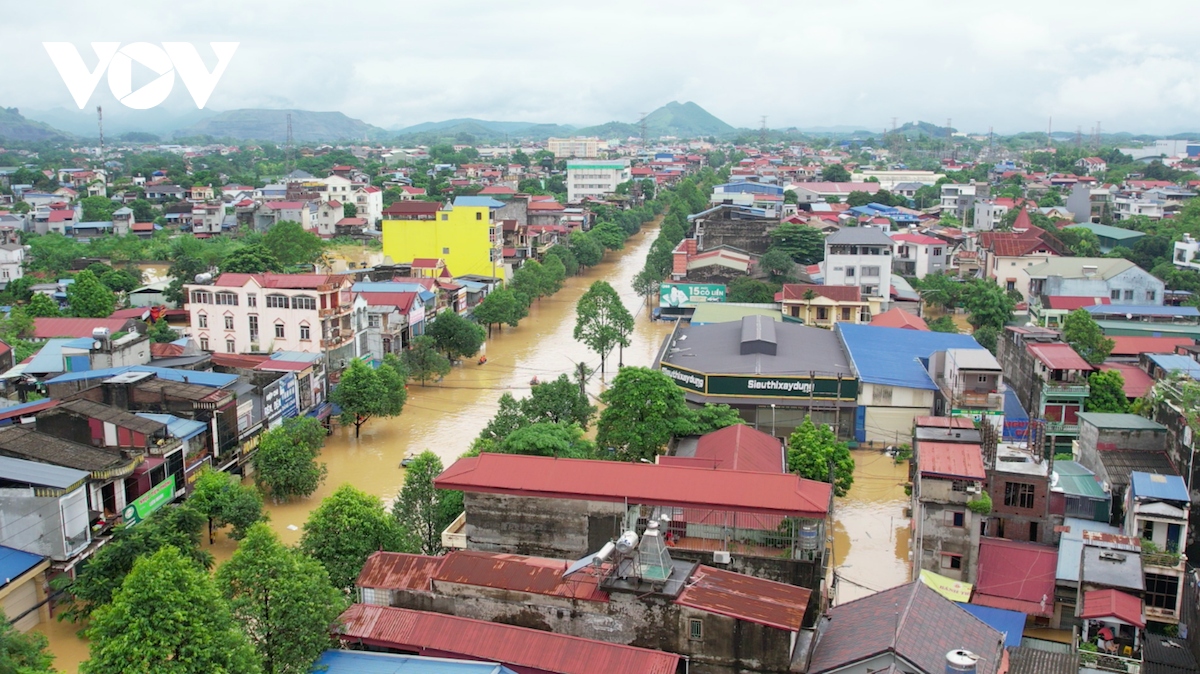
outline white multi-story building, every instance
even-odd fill
[[[361,315],[355,316],[356,305],[351,278],[340,275],[297,274],[249,274],[227,273],[220,276],[211,284],[185,284],[187,308],[191,318],[190,333],[203,350],[227,353],[268,353],[285,350],[324,354],[332,369],[358,355],[357,335],[366,324],[366,304],[361,302]]]
[[[567,161],[567,175],[568,203],[578,203],[585,197],[593,197],[602,198],[615,192],[617,185],[629,181],[632,177],[629,160],[590,160],[586,161]]]
[[[972,223],[963,223],[979,231],[993,231],[999,227],[1004,216],[1010,209],[1008,205],[995,199],[976,199],[974,209],[974,218]]]
[[[920,279],[931,273],[944,273],[948,266],[947,244],[942,240],[928,235],[916,233],[902,233],[891,236],[897,245],[893,262],[893,271],[904,276],[913,276]]]
[[[1175,266],[1186,269],[1191,269],[1200,271],[1200,242],[1189,234],[1183,233],[1183,240],[1174,243],[1173,261]]]
[[[16,243],[0,244],[0,283],[6,284],[23,276],[23,264],[26,252],[24,246]]]
[[[571,158],[595,158],[599,156],[600,140],[594,137],[575,137],[573,138],[548,138],[547,143],[547,149],[554,154],[556,159]]]
[[[1141,199],[1130,197],[1116,197],[1114,201],[1114,211],[1113,216],[1114,220],[1120,220],[1136,216],[1145,216],[1152,219],[1161,219],[1165,212],[1165,202],[1158,200]]]
[[[952,214],[961,221],[965,220],[967,212],[974,207],[976,196],[986,196],[986,193],[978,194],[977,184],[972,183],[966,184],[944,183],[941,188],[941,212]]]
[[[825,238],[825,256],[823,268],[825,285],[835,286],[840,285],[859,286],[863,296],[877,298],[885,305],[890,301],[892,259],[896,244],[883,229],[875,227],[847,227],[831,234]]]
[[[378,187],[368,185],[354,190],[351,203],[355,204],[357,211],[357,217],[366,219],[371,230],[379,231],[383,212],[382,197],[382,190]]]

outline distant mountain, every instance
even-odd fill
[[[280,143],[286,141],[287,115],[291,115],[293,137],[296,143],[307,143],[325,141],[346,141],[379,139],[391,135],[383,129],[347,116],[340,112],[319,112],[300,110],[239,109],[219,113],[189,126],[178,129],[174,132],[175,137],[208,136],[215,138],[230,138],[240,140],[256,140]]]
[[[735,132],[735,128],[705,110],[694,102],[681,103],[673,101],[646,115],[645,120],[647,135],[652,137],[671,136],[690,138],[705,136],[721,136]],[[639,123],[610,122],[606,124],[576,130],[577,135],[594,135],[607,138],[638,136],[642,133]]]
[[[51,140],[64,140],[71,138],[69,134],[44,123],[27,119],[21,115],[17,108],[0,108],[0,139],[11,141],[31,142]]]
[[[189,99],[186,106],[166,104],[147,110],[136,110],[120,105],[104,105],[104,132],[106,139],[115,138],[127,132],[145,132],[168,138],[174,130],[191,125],[218,114],[212,110],[197,110]],[[82,110],[59,107],[46,110],[26,110],[25,114],[30,119],[41,121],[82,138],[95,139],[99,135],[97,115],[94,107],[90,106]]]
[[[903,135],[924,136],[947,138],[957,131],[950,127],[945,127],[923,121],[919,121],[915,123],[909,122],[897,128],[897,132]]]
[[[458,118],[437,122],[426,122],[405,127],[391,128],[399,135],[426,132],[456,130],[460,128],[502,134],[520,135],[527,130],[548,127],[568,131],[575,128],[569,125],[544,124],[529,122],[511,122],[482,120],[473,118]]]
[[[516,139],[543,140],[555,136],[569,136],[574,134],[575,127],[569,125],[547,124],[527,122],[500,122],[468,118],[460,118],[436,122],[427,122],[401,128],[396,130],[397,138],[407,142],[430,144],[447,140],[467,140],[466,136],[475,141],[494,142]]]

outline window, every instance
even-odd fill
[[[482,220],[482,212],[475,212],[476,220]]]
[[[200,337],[200,343],[201,349],[207,351],[209,350],[209,341],[207,337]]]
[[[236,353],[235,340],[233,339],[226,339],[226,347],[227,353]]]
[[[1034,486],[1031,484],[1009,482],[1005,486],[1004,506],[1011,507],[1028,509],[1033,507],[1034,503]]]
[[[212,303],[212,293],[205,291],[193,291],[192,296],[192,303],[201,304],[208,304]]]
[[[237,306],[237,295],[230,292],[218,292],[215,296],[216,304],[218,305]]]
[[[1118,290],[1112,290],[1110,294],[1110,299],[1117,300],[1121,299],[1120,298],[1120,291]]]
[[[224,330],[234,330],[234,320],[232,315],[227,315],[223,317],[224,319]]]
[[[285,337],[285,331],[284,326],[282,322],[277,322],[274,325],[275,338],[282,339]]]
[[[876,266],[865,266],[862,270],[862,275],[865,277],[878,277],[880,273],[880,267]]]
[[[378,314],[370,314],[368,317],[368,328],[381,328],[381,316]]]
[[[1146,589],[1144,597],[1146,606],[1175,612],[1177,608],[1177,602],[1179,577],[1168,576],[1150,573],[1144,575]]]
[[[1154,521],[1142,521],[1142,525],[1141,538],[1146,539],[1153,539],[1154,529]]]
[[[443,221],[447,221],[448,219],[448,214],[441,214],[441,220]]]
[[[443,247],[442,252],[443,255],[447,255],[450,254],[450,248],[446,247]]]
[[[946,524],[950,526],[959,527],[963,527],[965,522],[965,513],[960,511],[946,511]]]
[[[207,315],[201,312],[198,316],[198,327],[203,329],[208,327],[208,322]]]
[[[972,481],[964,480],[952,480],[952,491],[956,492],[965,493],[974,484]]]
[[[846,321],[851,320],[851,308],[841,308],[841,320]]]
[[[1133,296],[1134,296],[1133,290],[1125,290],[1124,293],[1124,300],[1128,301],[1133,300]]]
[[[942,553],[941,566],[944,569],[962,569],[962,556],[957,554]]]
[[[310,341],[310,326],[302,324],[299,329],[300,333],[300,341]]]
[[[845,272],[845,277],[850,278],[855,276],[856,268],[852,266],[847,266]]]
[[[283,295],[273,294],[271,295],[267,295],[266,300],[268,308],[280,308],[285,309],[289,308],[289,298]]]
[[[943,253],[943,249],[940,247],[934,247],[933,250],[932,255],[936,257],[937,256],[941,256]]]
[[[291,298],[292,309],[311,310],[315,311],[317,307],[316,298],[309,296],[298,296]]]
[[[252,307],[257,307],[257,295],[253,293],[247,294],[247,306]]]
[[[989,376],[985,375],[979,375],[978,378],[978,382],[981,383],[987,383],[989,380]]]
[[[258,316],[252,315],[248,317],[250,337],[251,342],[257,342],[259,334],[259,329]]]
[[[828,320],[828,308],[824,307],[817,307],[817,320]]]
[[[694,640],[703,640],[703,622],[699,619],[689,619],[689,639]]]
[[[1148,290],[1150,291],[1146,291],[1146,300],[1149,302],[1156,302],[1156,291],[1152,290]]]

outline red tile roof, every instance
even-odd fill
[[[263,355],[241,354],[234,354],[214,352],[212,355],[212,365],[241,369],[256,369],[259,365],[271,359],[267,356]]]
[[[481,190],[478,194],[485,195],[506,195],[515,194],[516,192],[513,188],[502,185],[491,185]]]
[[[1030,352],[1049,369],[1062,370],[1089,370],[1093,369],[1070,345],[1063,343],[1047,343],[1045,344],[1026,344]]]
[[[520,671],[539,671],[560,674],[611,674],[615,672],[643,674],[675,674],[680,655],[556,634],[550,632],[440,614],[389,607],[355,604],[345,611],[339,619],[342,624],[338,634],[344,642],[415,652],[420,655],[439,657],[463,657],[500,663]]]
[[[317,289],[329,286],[337,287],[348,279],[339,275],[313,274],[276,274],[270,273],[256,274],[234,273],[223,273],[212,284],[218,287],[243,287],[253,278],[262,288],[291,289]]]
[[[460,458],[434,480],[438,488],[483,493],[511,494],[535,497],[616,502],[634,502],[650,505],[701,508],[718,508],[748,512],[824,519],[828,512],[831,486],[826,483],[803,479],[793,474],[765,474],[756,472],[707,469],[664,465],[487,453],[474,457]]]
[[[808,589],[700,565],[674,603],[779,629],[796,632],[800,629],[811,593]]]
[[[413,302],[417,297],[417,293],[413,292],[360,292],[361,295],[369,306],[377,306],[381,307],[390,306],[395,306],[399,312],[406,313],[410,310]]]
[[[416,201],[397,201],[383,211],[383,215],[401,216],[424,215],[435,215],[442,205],[438,202]]]
[[[964,417],[948,417],[926,416],[917,416],[914,421],[915,425],[919,427],[944,428],[973,429],[974,425],[972,421]]]
[[[782,450],[782,443],[776,438],[744,424],[736,424],[702,436],[698,440],[694,456],[696,459],[708,461],[709,467],[721,469],[778,473],[785,472]]]
[[[924,319],[898,307],[895,307],[885,312],[874,317],[870,320],[870,325],[886,327],[900,328],[923,331],[929,331],[928,326]]]
[[[1123,389],[1127,397],[1133,399],[1143,397],[1152,387],[1155,381],[1149,375],[1135,364],[1108,361],[1100,365],[1100,371],[1117,371],[1123,376]]]
[[[926,245],[944,245],[944,241],[935,237],[917,233],[903,233],[890,236],[894,241]]]
[[[1175,353],[1177,346],[1190,346],[1196,342],[1192,338],[1161,337],[1114,336],[1109,336],[1115,344],[1110,355],[1115,356],[1135,356],[1145,353]]]
[[[565,210],[565,206],[553,201],[530,201],[527,206],[527,210],[532,211],[558,211]]]
[[[267,208],[279,210],[295,210],[303,208],[307,205],[306,202],[300,201],[270,201],[263,203]]]
[[[442,261],[438,258],[414,258],[411,264],[412,267],[417,268],[437,268]]]
[[[816,296],[823,297],[838,302],[862,302],[861,289],[857,286],[831,286],[812,284],[784,284],[782,288],[782,300],[803,301],[808,290],[812,290]]]
[[[1053,614],[1058,553],[1056,548],[1037,544],[985,537],[981,541],[979,547],[977,581],[971,603],[1003,609],[1019,611],[1031,615],[1049,617]]]
[[[1105,297],[1082,297],[1060,296],[1048,296],[1044,298],[1044,303],[1047,308],[1073,311],[1077,309],[1089,306],[1110,304],[1109,298]]]
[[[130,319],[124,318],[105,318],[101,319],[87,318],[68,318],[40,317],[34,319],[34,339],[93,337],[93,328],[107,328],[113,334],[124,330]]]
[[[1131,625],[1141,628],[1145,627],[1142,602],[1140,598],[1114,589],[1091,590],[1084,594],[1084,601],[1083,610],[1080,617],[1084,619],[1092,619],[1115,618]]]
[[[597,602],[608,602],[608,594],[599,588],[599,578],[594,569],[586,569],[564,580],[562,576],[571,564],[564,560],[470,550],[459,550],[447,553],[431,576],[433,583],[452,583],[517,592]]]
[[[921,441],[918,448],[918,469],[922,475],[939,478],[974,480],[984,480],[986,475],[982,459],[982,451],[979,445],[970,444]]]
[[[355,217],[344,217],[336,222],[334,226],[363,226],[367,224],[367,218]]]
[[[149,316],[150,310],[148,307],[132,307],[134,308],[119,309],[114,311],[108,318],[115,319],[132,319],[144,320]]]
[[[63,222],[67,221],[74,220],[75,212],[66,210],[53,210],[49,212],[48,218],[48,222],[53,223]]]
[[[299,372],[313,367],[313,363],[302,361],[287,361],[268,358],[253,369],[268,371],[288,371]]]
[[[1037,236],[1031,236],[1027,233],[1005,232],[985,232],[980,235],[980,246],[991,251],[993,255],[1001,257],[1021,257],[1039,250],[1045,250],[1054,255],[1053,251]]]

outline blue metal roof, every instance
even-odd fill
[[[203,422],[181,418],[168,414],[139,412],[135,415],[159,422],[167,426],[168,434],[181,440],[187,440],[204,432],[208,426]]]
[[[744,181],[723,184],[717,186],[713,189],[722,193],[750,193],[782,196],[784,191],[782,186]]]
[[[1091,314],[1112,315],[1120,315],[1129,314],[1137,316],[1170,317],[1200,317],[1200,309],[1192,306],[1129,305],[1091,305],[1082,307]]]
[[[301,362],[314,363],[322,359],[323,354],[297,351],[280,350],[275,352],[270,355],[270,359],[288,362]]]
[[[8,481],[61,489],[65,489],[81,482],[90,476],[90,472],[55,465],[8,457],[0,457],[0,478]]]
[[[1006,648],[1017,647],[1021,645],[1026,618],[1025,614],[1018,612],[965,603],[956,602],[957,605],[983,622],[1004,635]]]
[[[1200,379],[1200,364],[1190,358],[1190,357],[1178,354],[1146,354],[1146,357],[1150,359],[1154,364],[1168,372],[1180,371],[1195,379]]]
[[[66,373],[48,381],[48,383],[61,383],[99,378],[105,378],[126,372],[150,372],[162,379],[182,383],[188,383],[217,388],[223,388],[238,380],[236,375],[202,371],[180,370],[142,365],[137,365],[78,372]]]
[[[78,340],[74,338],[55,338],[48,340],[45,344],[25,367],[25,371],[34,374],[65,372],[63,360],[62,348]],[[90,346],[90,339],[87,344]],[[87,371],[79,373],[85,374]]]
[[[502,208],[505,204],[493,198],[484,196],[461,196],[454,198],[453,207],[475,207]]]
[[[314,665],[312,673],[322,672],[326,674],[516,674],[513,670],[496,663],[381,653],[372,653],[357,651],[328,650]]]
[[[862,383],[888,385],[937,391],[937,386],[930,377],[922,360],[927,359],[935,352],[950,349],[983,349],[970,335],[921,331],[865,325],[838,323],[836,327]]]
[[[1189,492],[1181,476],[1175,475],[1160,475],[1134,471],[1131,475],[1130,487],[1133,498],[1138,499],[1151,499],[1190,502]]]
[[[3,585],[7,585],[36,566],[43,560],[41,556],[6,546],[0,546],[0,579],[3,579]]]

